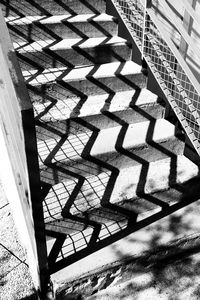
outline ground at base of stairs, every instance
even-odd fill
[[[198,201],[160,220],[146,228],[135,233],[135,247],[145,244],[147,250],[141,253],[140,257],[135,257],[123,260],[123,253],[118,253],[120,262],[96,271],[96,274],[87,274],[84,278],[75,280],[64,285],[58,289],[58,293],[57,300],[83,299],[92,300],[150,300],[188,299],[197,300],[200,298],[199,266],[200,262],[200,237],[199,230],[200,222],[198,221],[200,209],[200,202]],[[113,251],[118,251],[113,248]]]

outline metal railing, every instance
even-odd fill
[[[198,36],[193,34],[200,24],[200,19],[194,8],[194,0],[191,5],[187,0],[180,1],[179,3],[173,1],[159,0],[148,1],[146,0],[111,0],[130,33],[141,53],[141,58],[144,58],[155,77],[173,110],[198,154],[200,154],[200,85],[198,81],[198,72],[195,72],[195,62],[192,67],[190,63],[191,57],[195,52],[195,59],[196,63],[200,62],[200,56],[198,52]]]

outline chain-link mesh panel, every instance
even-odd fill
[[[173,110],[176,114],[179,120],[193,145],[198,153],[200,153],[200,146],[199,142],[200,136],[199,128],[200,122],[200,97],[191,80],[182,66],[178,61],[178,59],[165,40],[165,38],[153,21],[141,2],[142,1],[135,1],[127,0],[123,1],[117,0],[112,0],[126,26],[132,35],[135,42],[142,53],[141,54],[146,60],[155,77],[167,98]],[[177,50],[179,46],[176,40],[184,40],[178,30],[176,28],[176,39],[172,35],[170,38]],[[156,0],[152,4],[152,9],[156,10],[158,4]],[[159,19],[158,13],[162,15],[162,9],[155,11]],[[173,20],[168,19],[169,24],[173,24]]]

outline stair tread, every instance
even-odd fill
[[[148,144],[148,139],[157,143],[161,141],[165,141],[170,138],[174,137],[175,131],[175,126],[170,123],[164,119],[160,119],[155,121],[153,125],[151,121],[141,122],[134,124],[129,124],[121,147],[125,149],[139,148],[143,146]],[[112,152],[116,152],[117,141],[122,127],[118,126],[117,128],[110,128],[101,130],[90,153],[93,156],[97,156],[104,153]]]
[[[183,193],[183,189],[180,184],[180,190],[173,188],[168,188],[162,191],[156,192],[132,199],[126,199],[124,202],[113,205],[103,206],[99,203],[99,205],[88,207],[88,211],[84,211],[84,206],[79,205],[75,214],[71,213],[63,217],[59,214],[52,214],[51,217],[46,217],[45,222],[45,228],[50,231],[70,235],[74,236],[83,231],[85,236],[91,236],[91,229],[95,224],[101,227],[97,241],[113,235],[114,234],[124,229],[128,226],[128,222],[132,220],[132,225],[137,223],[157,213],[161,212],[163,208],[167,208],[181,201],[181,197]],[[152,201],[156,199],[158,202],[157,204]],[[128,202],[128,210],[127,208],[126,201]],[[120,212],[120,206],[122,209]],[[158,204],[160,200],[160,205]]]
[[[149,196],[148,199],[148,194],[143,197],[133,197],[133,199],[127,199],[123,202],[117,203],[118,207],[123,208],[130,212],[129,216],[131,216],[131,211],[133,218],[136,213],[137,215],[137,221],[141,221],[143,219],[156,212],[161,211],[162,207],[161,205],[153,203],[153,198],[158,199],[163,206],[166,205],[166,207],[173,204],[177,202],[182,191],[178,191],[173,188],[174,198],[170,198],[170,188],[159,192],[155,192],[151,194],[152,198],[152,203]],[[99,206],[94,204],[89,207],[88,206],[87,215],[90,221],[94,221],[107,226],[105,227],[109,227],[111,222],[112,226],[113,224],[121,222],[125,226],[127,225],[128,217],[128,213],[126,215],[119,211],[117,211],[117,206],[108,205],[107,207],[101,206],[100,201],[99,202]],[[77,230],[74,225],[77,224],[80,231],[81,222],[72,219],[73,214],[83,219],[86,214],[84,214],[84,205],[80,203],[77,207],[77,211],[72,213],[67,217],[62,217],[60,211],[56,213],[52,212],[51,216],[46,216],[45,220],[46,228],[50,229],[52,225],[51,229],[58,232],[67,234],[71,233],[75,233]],[[53,211],[50,203],[46,205]],[[82,224],[82,231],[85,226],[83,222]],[[59,226],[63,228],[55,228]],[[118,230],[121,229],[119,225]],[[128,205],[125,205],[127,201]],[[99,219],[105,219],[103,221]],[[128,207],[129,209],[125,208]]]
[[[20,53],[32,52],[41,51],[46,48],[51,50],[54,51],[62,49],[79,48],[90,48],[99,46],[110,45],[117,45],[128,44],[128,42],[124,39],[120,37],[116,36],[110,38],[106,37],[102,37],[83,39],[78,38],[70,39],[64,39],[55,43],[55,40],[43,40],[31,43],[27,45],[27,43],[25,42],[18,43],[14,43],[14,48]]]
[[[38,85],[50,83],[60,80],[65,81],[83,80],[89,77],[97,78],[110,77],[117,75],[139,74],[141,74],[141,66],[137,64],[132,61],[127,61],[125,62],[115,62],[107,63],[99,65],[79,67],[71,69],[69,68],[53,68],[47,69],[42,72],[38,72],[38,70],[23,71],[23,75],[25,79],[29,84],[37,86]]]
[[[141,147],[148,147],[148,144],[153,142],[158,143],[166,141],[174,138],[175,130],[175,126],[164,119],[159,119],[154,122],[150,121],[141,122],[134,124],[124,124],[127,126],[125,134],[123,132],[123,141],[118,141],[120,134],[123,129],[123,126],[118,126],[100,130],[96,139],[89,153],[85,154],[100,158],[102,156],[109,157],[115,153],[119,155],[121,154],[116,150],[116,146],[126,150],[141,151]],[[51,152],[58,147],[62,138],[58,134],[57,138],[49,138],[48,136],[49,132],[47,130],[47,137],[43,136],[41,141],[38,135],[38,147],[41,162],[48,161],[48,162],[59,164],[75,164],[83,160],[82,156],[84,150],[92,135],[93,134],[87,132],[69,136],[68,138],[64,139],[61,146],[60,145],[55,154],[51,157]],[[49,161],[48,157],[52,158]]]
[[[21,25],[29,25],[33,23],[33,22],[43,24],[43,25],[54,24],[65,22],[73,23],[82,22],[94,21],[96,22],[111,21],[116,20],[116,18],[112,16],[105,13],[102,13],[98,15],[94,14],[81,14],[73,16],[73,15],[68,14],[64,15],[44,16],[28,16],[21,18],[11,17],[5,18],[6,22],[9,22],[10,25],[16,25],[14,26]]]
[[[36,102],[34,103],[35,115],[39,117],[40,121],[47,122],[54,121],[65,120],[71,117],[82,117],[87,116],[96,115],[104,111],[114,112],[126,109],[135,105],[139,107],[156,104],[158,99],[157,95],[153,94],[152,92],[144,88],[139,91],[132,90],[128,91],[118,92],[113,95],[105,94],[99,95],[89,96],[83,104],[81,104],[80,108],[76,108],[81,98],[77,98],[58,101],[52,108],[51,106],[51,102],[47,101],[44,103]]]
[[[74,0],[75,1],[64,0],[60,1],[56,0],[57,1],[51,0],[43,0],[41,3],[41,0],[36,0],[27,2],[26,0],[9,0],[9,3],[5,1],[1,1],[1,6],[5,16],[12,15],[19,15],[23,14],[31,16],[40,15],[62,15],[68,13],[74,15],[79,14],[83,14],[94,13],[98,14],[102,12],[105,12],[106,8],[106,4],[104,0],[92,1],[94,0],[81,1],[81,2]],[[5,8],[10,8],[8,9]]]
[[[135,166],[121,171],[116,179],[114,186],[110,187],[110,182],[111,174],[103,172],[98,176],[88,176],[84,181],[77,196],[71,199],[71,195],[73,192],[75,187],[78,183],[78,179],[76,178],[54,185],[46,197],[44,203],[44,207],[45,223],[53,222],[56,220],[62,220],[61,212],[67,203],[67,209],[72,215],[80,215],[88,210],[88,212],[97,211],[102,205],[102,199],[104,204],[109,203],[123,207],[138,214],[138,220],[144,217],[145,214],[155,208],[160,210],[164,207],[163,203],[169,203],[174,202],[174,199],[169,199],[169,195],[165,198],[159,197],[161,202],[153,203],[150,198],[144,198],[141,202],[141,198],[137,196],[137,191],[138,187],[141,183],[138,179],[142,170],[141,166]],[[147,195],[158,192],[161,192],[168,189],[170,184],[170,177],[172,176],[171,163],[171,158],[168,157],[160,161],[153,162],[149,164],[147,174],[145,180],[143,192]],[[179,155],[176,160],[176,183],[182,183],[195,176],[198,174],[198,167],[183,155]],[[110,188],[112,188],[112,193],[108,199],[103,200],[105,191]]]

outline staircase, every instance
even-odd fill
[[[0,0],[1,4],[34,108],[37,137],[41,182],[41,186],[43,193],[44,213],[50,269],[52,273],[58,273],[63,268],[112,243],[170,213],[171,207],[180,201],[182,193],[181,187],[177,185],[198,174],[198,167],[182,154],[185,146],[183,133],[165,118],[165,102],[147,89],[147,78],[141,71],[141,67],[132,61],[133,54],[131,43],[118,36],[118,28],[117,19],[106,13],[106,2],[102,0],[72,0],[45,0],[41,1],[17,0]],[[86,266],[83,273],[80,267],[76,274],[71,273],[65,268],[59,277],[75,278],[88,271]],[[93,271],[101,266],[97,259],[97,265],[89,267]],[[111,262],[104,256],[104,265]],[[132,254],[138,254],[132,249]]]

